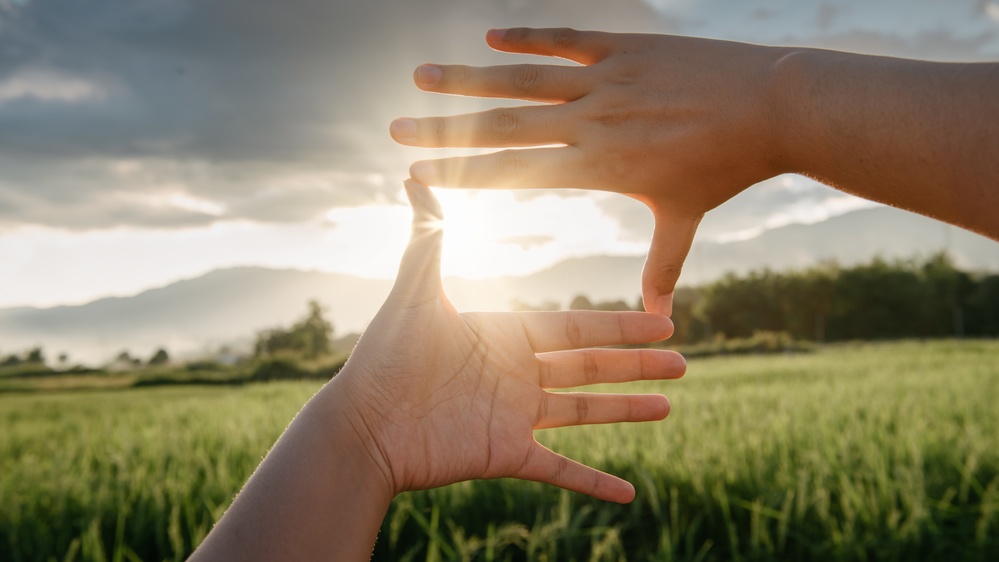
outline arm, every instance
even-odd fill
[[[795,50],[782,57],[775,66],[782,103],[788,112],[781,126],[781,156],[786,158],[786,170],[806,175],[853,194],[929,216],[999,240],[999,63],[960,64],[919,61],[818,50]]]
[[[410,173],[419,181],[440,186],[487,187],[574,187],[622,192],[648,204],[657,222],[642,282],[646,310],[670,313],[671,294],[701,216],[754,183],[787,172],[803,173],[855,194],[938,218],[999,239],[999,64],[943,64],[806,49],[778,48],[687,37],[580,32],[564,29],[491,30],[486,39],[496,50],[563,57],[582,66],[519,65],[487,67],[422,65],[414,77],[424,90],[467,95],[525,99],[549,104],[451,117],[395,120],[390,130],[398,142],[425,147],[460,146],[517,147],[559,144],[566,145],[414,163]]]
[[[403,491],[430,488],[469,479],[511,477],[549,483],[610,501],[627,502],[634,498],[634,488],[625,481],[570,460],[540,445],[533,437],[533,429],[595,423],[660,420],[668,414],[669,404],[664,396],[549,393],[546,389],[631,380],[676,378],[684,374],[684,360],[674,352],[644,349],[590,349],[586,347],[655,341],[670,336],[673,326],[667,317],[635,312],[457,313],[441,290],[439,266],[442,239],[439,207],[428,188],[409,182],[406,189],[414,208],[413,234],[392,292],[357,345],[344,369],[303,408],[191,560],[368,560],[380,525],[392,498]]]

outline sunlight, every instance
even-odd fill
[[[618,223],[602,211],[590,194],[582,193],[578,196],[538,195],[526,200],[515,192],[506,190],[479,190],[475,191],[435,189],[444,211],[444,244],[442,267],[444,275],[478,279],[508,275],[524,275],[540,270],[566,258],[599,253],[616,254],[645,252],[644,244],[632,247],[622,240]]]

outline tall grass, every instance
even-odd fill
[[[809,355],[701,359],[692,361],[683,381],[633,384],[628,391],[661,390],[670,396],[674,410],[665,422],[625,426],[598,426],[538,432],[539,439],[556,450],[630,479],[639,491],[635,503],[622,507],[536,484],[506,480],[463,483],[441,489],[403,494],[395,501],[376,544],[376,560],[910,560],[948,558],[993,560],[999,553],[999,341],[944,341],[827,347]],[[0,560],[179,560],[201,539],[297,409],[319,386],[315,383],[277,383],[236,388],[178,388],[0,397]]]

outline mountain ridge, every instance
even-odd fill
[[[105,297],[82,305],[63,305],[45,308],[15,307],[0,309],[0,352],[7,353],[40,344],[51,353],[69,352],[73,361],[103,361],[124,348],[143,357],[162,345],[173,353],[202,353],[223,345],[248,345],[258,330],[289,324],[304,313],[306,300],[315,299],[327,306],[338,335],[362,330],[390,291],[392,281],[364,278],[343,274],[246,266],[221,269],[128,296]],[[999,243],[920,216],[884,207],[852,212],[813,225],[790,225],[769,230],[752,239],[724,244],[698,241],[693,246],[681,277],[681,285],[697,285],[716,279],[730,271],[741,275],[752,269],[788,270],[832,260],[846,267],[879,256],[887,259],[925,257],[946,249],[961,269],[977,271],[999,271]],[[529,275],[482,279],[446,278],[443,285],[458,310],[507,310],[513,300],[535,305],[553,301],[563,306],[575,295],[584,294],[595,301],[624,299],[631,304],[638,301],[644,256],[592,256],[568,259]]]

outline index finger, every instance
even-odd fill
[[[638,312],[580,311],[563,311],[561,312],[525,312],[516,314],[535,353],[611,345],[650,343],[668,338],[673,332],[673,325],[669,318],[661,315]]]

